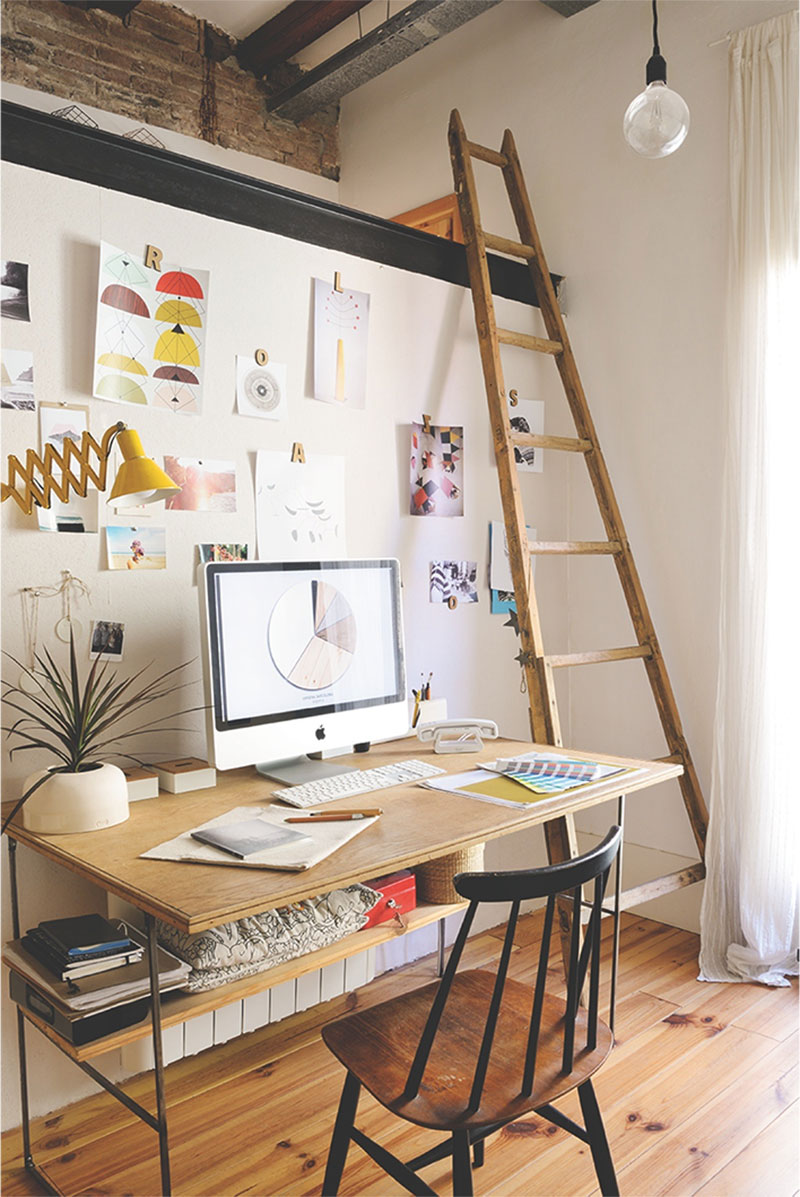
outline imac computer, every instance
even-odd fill
[[[265,775],[292,785],[352,769],[308,756],[328,750],[348,750],[405,734],[409,725],[398,561],[389,559],[313,562],[270,562],[206,563],[200,585],[209,760],[220,770],[253,764]]]

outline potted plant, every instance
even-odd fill
[[[201,708],[191,708],[141,721],[142,714],[153,704],[167,698],[187,684],[175,681],[186,662],[146,681],[148,665],[123,681],[97,655],[81,683],[73,636],[69,636],[69,667],[62,671],[47,649],[35,658],[35,667],[27,668],[9,654],[3,654],[21,668],[20,686],[3,681],[3,703],[18,714],[14,722],[1,728],[16,742],[10,753],[45,749],[57,762],[29,776],[23,784],[23,793],[1,826],[3,831],[21,808],[24,827],[42,834],[62,834],[94,830],[124,822],[129,816],[126,777],[120,768],[102,759],[109,753],[139,763],[139,758],[118,748],[135,736],[183,729],[165,726],[165,721]],[[131,726],[132,716],[140,719]]]

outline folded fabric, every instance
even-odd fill
[[[207,990],[265,970],[333,943],[364,926],[369,912],[379,900],[380,894],[364,885],[355,884],[348,887],[193,934],[183,932],[163,922],[158,921],[158,937],[161,943],[193,968],[185,987],[192,991]]]

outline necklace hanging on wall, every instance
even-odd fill
[[[39,605],[41,597],[56,597],[61,594],[62,614],[54,626],[55,636],[64,643],[69,643],[71,634],[81,635],[82,625],[73,617],[72,610],[73,597],[90,597],[88,585],[67,570],[63,570],[60,584],[47,586],[25,587],[20,590],[22,607],[23,647],[23,666],[19,681],[20,688],[28,693],[38,691],[38,684],[33,676],[36,670],[39,620]]]

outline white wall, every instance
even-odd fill
[[[727,237],[727,48],[718,38],[793,7],[792,0],[661,0],[659,31],[670,83],[688,102],[693,125],[682,149],[660,162],[639,158],[622,140],[624,108],[642,88],[651,45],[651,5],[643,0],[606,0],[566,20],[540,4],[507,1],[344,99],[342,114],[342,202],[389,217],[454,190],[447,145],[448,113],[457,106],[471,140],[499,149],[505,127],[513,131],[551,270],[566,274],[569,333],[705,793],[709,790],[716,670],[723,401],[722,359]],[[625,662],[570,671],[568,712],[561,708],[566,738],[576,746],[641,755],[663,755],[664,743],[641,663]],[[583,558],[569,566],[567,637],[545,620],[545,638],[555,652],[631,644],[629,621],[610,560]],[[630,801],[628,836],[643,849],[628,855],[636,875],[657,876],[662,852],[667,871],[695,853],[677,784]],[[567,513],[570,539],[601,538],[602,530],[582,461],[570,462]],[[476,162],[484,229],[516,237],[499,170]],[[642,908],[645,914],[695,926],[701,886]],[[600,807],[580,819],[587,833],[605,830],[612,812]],[[563,408],[548,403],[545,431],[559,431]],[[543,540],[557,535],[548,515],[532,511]],[[553,568],[545,558],[539,565],[540,577]]]
[[[351,555],[397,555],[402,562],[409,680],[433,669],[433,695],[448,697],[451,714],[490,714],[507,734],[526,736],[528,707],[519,690],[516,638],[500,616],[490,616],[486,578],[489,520],[501,517],[469,295],[461,288],[316,247],[14,166],[3,169],[3,250],[5,257],[30,263],[31,323],[4,320],[2,334],[8,347],[32,349],[38,399],[88,404],[95,435],[120,418],[133,422],[149,454],[179,453],[236,459],[239,509],[235,516],[165,511],[152,519],[167,524],[168,569],[144,574],[107,571],[101,537],[40,533],[12,502],[3,503],[3,646],[18,657],[23,653],[20,588],[56,584],[65,568],[88,584],[92,596],[75,610],[83,626],[82,655],[90,619],[109,617],[126,624],[126,653],[121,672],[155,660],[163,668],[197,655],[199,646],[195,569],[197,541],[255,541],[253,490],[254,453],[259,446],[289,452],[293,441],[302,441],[306,452],[346,455],[348,550]],[[160,246],[168,259],[211,271],[204,408],[200,417],[133,408],[90,398],[99,240],[141,252],[146,242]],[[371,293],[367,407],[365,411],[342,410],[308,399],[311,361],[311,280],[315,275],[331,278],[338,269],[346,285]],[[409,425],[427,411],[435,422],[465,425],[465,517],[453,520],[412,518],[408,512]],[[244,418],[234,414],[234,356],[261,346],[289,367],[289,416],[282,424]],[[19,850],[23,929],[58,911],[65,914],[102,906],[102,897],[23,848]],[[31,1035],[33,1110],[50,1110],[94,1088],[49,1045]],[[428,561],[444,557],[479,561],[480,602],[451,610],[428,602]],[[535,506],[564,532],[565,473],[560,462],[546,472],[523,479]],[[4,1117],[6,1126],[17,1122],[14,1022],[8,998],[3,1001]],[[5,410],[2,414],[3,452],[20,454],[38,443],[37,414]],[[495,844],[488,859],[498,868],[543,859],[540,832]],[[199,715],[185,721],[196,729],[157,746],[165,756],[206,752]],[[39,600],[39,646],[57,647],[53,626],[62,613],[58,599]],[[4,755],[3,798],[12,799],[35,762]],[[561,585],[554,577],[543,596],[564,635]],[[506,303],[509,323],[524,320],[523,305]],[[10,937],[10,910],[4,900],[3,937]],[[188,694],[188,702],[202,702],[199,683]]]

